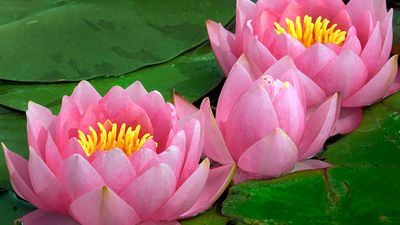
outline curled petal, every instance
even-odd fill
[[[304,160],[297,162],[295,166],[291,172],[295,172],[300,171],[307,170],[322,169],[331,167],[332,165],[323,161],[319,160],[309,159],[308,160]]]

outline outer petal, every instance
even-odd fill
[[[278,35],[277,33],[275,39],[272,44],[271,49],[272,54],[278,59],[280,59],[285,56],[288,55],[292,57],[293,58],[295,58],[303,53],[306,49],[304,45],[296,39],[291,36],[288,34],[284,34]]]
[[[393,17],[393,9],[390,9],[384,20],[382,21],[381,26],[381,30],[382,38],[383,42],[382,49],[378,63],[377,63],[379,67],[383,66],[386,62],[390,55],[392,47],[393,39],[393,29],[392,25]]]
[[[375,27],[363,50],[361,54],[361,58],[364,62],[368,70],[370,77],[376,74],[376,72],[380,69],[378,66],[377,62],[379,61],[381,52],[382,50],[382,39],[380,29],[380,23],[378,22]]]
[[[66,212],[68,205],[71,200],[69,198],[66,194],[64,189],[58,179],[37,154],[33,149],[30,149],[30,156],[28,164],[30,178],[32,185],[33,189],[37,195],[41,200],[47,207],[45,208],[61,212]]]
[[[179,225],[181,224],[177,221],[144,221],[140,223],[138,224],[140,225]]]
[[[107,111],[110,117],[114,116],[114,115],[123,110],[129,107],[132,103],[132,101],[124,89],[118,86],[113,86],[107,93],[99,102],[99,104],[103,105],[105,110]]]
[[[44,211],[40,209],[36,210],[27,214],[20,219],[21,222],[25,225],[55,225],[53,224],[62,225],[81,225],[71,217],[69,215],[52,212]]]
[[[135,171],[137,176],[139,176],[146,171],[149,168],[150,164],[155,162],[153,161],[158,161],[158,156],[156,152],[150,149],[146,148],[142,148],[134,154],[131,155],[129,159],[130,159],[132,165]]]
[[[125,225],[132,225],[138,223],[140,220],[133,209],[115,193],[112,190],[105,186],[99,188],[85,194],[75,200],[71,204],[70,209],[75,218],[83,225],[108,225],[112,224]]]
[[[64,161],[57,173],[57,177],[58,177],[71,198],[74,199],[86,193],[98,188],[103,185],[104,185],[104,181],[94,168],[79,154],[75,154],[70,157]]]
[[[386,93],[384,97],[386,97],[400,90],[400,70],[398,70],[394,83],[391,85],[387,93]]]
[[[81,81],[76,87],[73,92],[71,96],[72,101],[74,101],[78,107],[81,114],[83,114],[91,104],[96,103],[101,99],[100,95],[96,90],[89,82],[85,81]]]
[[[305,159],[310,157],[314,155],[319,152],[322,148],[324,143],[330,136],[334,128],[339,115],[340,105],[340,100],[337,94],[335,94],[319,106],[316,110],[310,117],[307,121],[304,133],[302,142],[298,145],[299,157],[298,155],[299,160]]]
[[[158,148],[161,149],[165,149],[167,144],[168,144],[170,134],[174,129],[177,125],[177,113],[174,106],[171,104],[164,104],[164,105],[159,111],[155,113],[151,119],[154,126],[153,131],[154,141],[158,143]]]
[[[343,52],[347,50],[350,50],[354,52],[355,54],[360,55],[362,50],[361,44],[359,38],[358,40],[356,29],[355,27],[350,27],[347,32],[347,36],[345,41],[342,47],[341,48],[341,52]]]
[[[205,187],[201,193],[199,197],[193,206],[186,212],[180,218],[185,218],[193,216],[205,210],[211,206],[220,196],[228,186],[235,172],[236,168],[237,167],[233,164],[227,165],[218,167],[210,170],[207,181]]]
[[[396,54],[388,61],[380,71],[359,90],[351,96],[344,100],[343,106],[350,107],[359,107],[369,105],[377,101],[383,97],[395,80],[398,67],[397,64],[397,60],[398,56]]]
[[[290,139],[282,129],[275,129],[265,137],[251,146],[243,153],[238,162],[239,168],[251,174],[265,178],[276,177],[288,172],[293,168],[297,160],[297,149],[295,144]]]
[[[111,188],[114,192],[119,193],[123,189],[124,189],[126,185],[132,181],[136,176],[135,172],[129,160],[125,154],[120,150],[120,149],[116,148],[107,152],[101,152],[92,163],[92,165],[102,177],[106,185]]]
[[[252,1],[248,0],[238,0],[236,6],[236,38],[238,50],[243,48],[244,43],[241,42],[245,41],[243,39],[244,32],[243,30],[249,20],[252,20],[254,16],[256,6]]]
[[[343,98],[350,96],[362,87],[366,82],[368,78],[367,69],[364,64],[362,60],[356,54],[351,51],[345,51],[328,63],[320,73],[312,79],[329,95],[333,94],[336,92],[340,92],[343,96]]]
[[[138,101],[138,105],[140,105],[146,112],[150,119],[151,118],[166,104],[166,103],[163,97],[160,92],[156,91],[153,91],[146,95]]]
[[[371,12],[375,20],[382,20],[386,14],[386,1],[374,0],[366,0],[362,1],[354,0],[350,0],[346,7],[353,21],[359,21],[363,18],[361,17],[363,12],[367,11]]]
[[[125,189],[121,194],[122,199],[129,203],[136,212],[138,216],[142,219],[146,219],[151,215],[158,209],[171,197],[175,190],[176,182],[175,174],[168,165],[161,163],[151,168],[144,173],[134,181],[128,185]]]
[[[191,175],[179,188],[172,196],[152,217],[152,219],[157,220],[174,220],[180,217],[184,213],[191,208],[196,201],[199,197],[205,186],[209,172],[210,163],[208,159],[205,159],[199,166]]]
[[[218,162],[224,165],[230,164],[234,162],[228,150],[222,134],[213,116],[212,111],[210,106],[210,102],[208,98],[205,98],[201,105],[201,109],[204,113],[204,118],[203,129],[205,130],[204,135],[204,143],[203,152],[205,155],[213,160]]]
[[[225,125],[225,140],[228,146],[230,152],[235,161],[239,159],[242,153],[250,146],[257,141],[264,137],[266,133],[268,133],[279,126],[277,117],[270,98],[264,88],[258,85],[255,85],[241,97],[234,107]]]
[[[175,107],[178,118],[181,118],[194,114],[194,113],[199,110],[188,101],[181,96],[177,94],[174,91],[173,95],[173,99],[172,101]]]
[[[176,177],[177,181],[179,177],[180,176],[183,165],[185,158],[185,156],[182,149],[179,149],[179,147],[174,145],[170,145],[166,150],[162,152],[158,155],[159,161],[161,163],[163,163],[167,165],[171,168],[174,173]]]
[[[234,105],[239,99],[242,95],[244,93],[251,87],[252,83],[251,75],[249,73],[240,63],[236,63],[233,67],[222,89],[219,97],[216,111],[216,115],[217,123],[221,121],[226,121]]]
[[[309,160],[305,160],[297,162],[294,169],[290,172],[294,172],[306,170],[322,169],[331,167],[332,165],[323,161],[319,160],[307,159]]]
[[[212,48],[219,64],[221,68],[225,75],[228,75],[231,68],[234,64],[236,62],[237,58],[234,53],[237,48],[235,42],[235,36],[231,33],[223,28],[223,26],[214,22],[210,20],[207,20],[206,25]]]
[[[136,103],[138,103],[140,99],[141,99],[148,94],[148,93],[140,81],[135,81],[135,82],[125,89],[128,96]]]
[[[53,139],[50,135],[48,135],[45,150],[45,154],[44,159],[46,162],[47,166],[51,169],[53,173],[56,173],[60,164],[61,164],[63,159],[62,158],[58,148],[55,143]]]
[[[19,196],[33,204],[37,207],[45,208],[40,200],[37,196],[33,191],[33,188],[29,177],[28,162],[23,158],[17,154],[7,149],[7,147],[3,144],[2,144],[6,161],[7,166],[9,171],[11,183],[15,191]]]
[[[250,59],[254,60],[253,61],[261,71],[264,71],[278,60],[272,55],[272,54],[269,50],[269,49],[264,46],[257,38],[253,38],[249,41],[248,45],[248,49],[247,47],[246,53]],[[259,77],[254,77],[257,78]]]
[[[335,128],[332,135],[339,134],[345,134],[351,132],[357,128],[360,124],[362,120],[363,116],[363,112],[361,108],[341,108],[340,114]]]

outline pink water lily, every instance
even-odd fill
[[[328,96],[336,92],[340,92],[343,99],[342,104],[343,108],[335,133],[346,133],[356,128],[362,119],[362,111],[360,107],[367,106],[400,89],[400,79],[395,80],[397,68],[397,55],[389,59],[393,37],[392,24],[393,10],[386,11],[386,0],[352,0],[346,5],[340,0],[260,0],[255,3],[249,0],[237,0],[236,23],[236,35],[231,33],[218,24],[212,21],[207,21],[207,27],[212,47],[220,65],[226,76],[236,61],[243,52],[253,61],[260,71],[264,71],[284,56],[289,55],[299,69],[316,83]]]
[[[39,209],[21,218],[24,225],[52,225],[56,224],[69,225],[75,224],[90,225],[127,225],[142,224],[153,225],[162,224],[169,225],[178,224],[177,219],[189,217],[205,210],[216,200],[230,181],[234,166],[230,164],[211,168],[209,158],[201,159],[204,133],[200,121],[195,118],[184,121],[178,120],[175,107],[171,103],[166,103],[160,93],[156,91],[148,93],[143,87],[140,82],[136,82],[126,89],[114,86],[103,98],[88,82],[82,81],[76,88],[71,96],[64,96],[59,116],[55,116],[46,108],[30,101],[27,113],[29,153],[28,161],[3,146],[13,188],[19,196],[35,205]]]
[[[221,92],[216,109],[216,117],[214,118],[208,98],[203,101],[199,111],[179,96],[174,96],[174,103],[177,109],[178,116],[183,119],[193,118],[201,111],[204,115],[203,125],[205,132],[204,153],[211,159],[223,165],[229,164],[233,161],[237,163],[238,171],[234,178],[235,183],[250,179],[263,179],[276,177],[291,171],[328,167],[325,162],[314,160],[307,160],[322,150],[325,140],[329,138],[338,118],[340,106],[340,98],[337,93],[326,97],[317,92],[322,92],[317,85],[294,66],[290,68],[290,57],[285,58],[272,66],[260,77],[256,69],[244,54],[232,68]],[[323,102],[307,109],[306,102]]]

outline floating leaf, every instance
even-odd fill
[[[29,212],[35,209],[33,206],[26,202],[18,198],[13,192],[9,191],[2,191],[4,192],[0,192],[0,216],[1,224],[7,225],[11,225],[14,221],[23,216]]]

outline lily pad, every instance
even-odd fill
[[[173,88],[190,101],[194,101],[200,98],[217,85],[223,78],[217,63],[209,45],[205,45],[181,56],[169,62],[155,66],[147,67],[137,71],[118,77],[94,79],[90,81],[101,94],[105,94],[112,86],[118,85],[124,87],[128,86],[137,80],[141,81],[147,90],[159,90],[168,101]],[[78,82],[46,83],[24,83],[4,82],[0,84],[0,104],[19,110],[26,111],[28,101],[33,101],[50,108],[55,112],[59,111],[62,96],[71,94]]]
[[[104,76],[117,76],[128,73],[145,66],[164,62],[173,58],[179,54],[200,44],[207,39],[205,24],[206,19],[212,19],[228,23],[234,15],[234,5],[231,0],[188,0],[184,1],[178,0],[143,1],[121,0],[114,1],[102,0],[72,1],[62,0],[51,1],[43,0],[37,1],[23,0],[19,1],[4,0],[0,12],[0,79],[18,81],[38,81],[42,82],[57,81],[74,81]]]
[[[10,225],[19,218],[23,216],[29,212],[35,209],[33,206],[23,200],[19,199],[13,192],[9,191],[2,191],[4,192],[0,192],[0,215],[1,223],[5,225]]]
[[[306,171],[299,172],[275,179],[266,181],[253,181],[245,182],[231,188],[228,196],[223,205],[223,214],[234,218],[242,224],[391,224],[400,224],[400,160],[400,109],[398,103],[400,99],[399,93],[382,102],[365,110],[365,117],[359,129],[327,147],[327,151],[319,157],[334,165],[334,167],[324,170]]]

